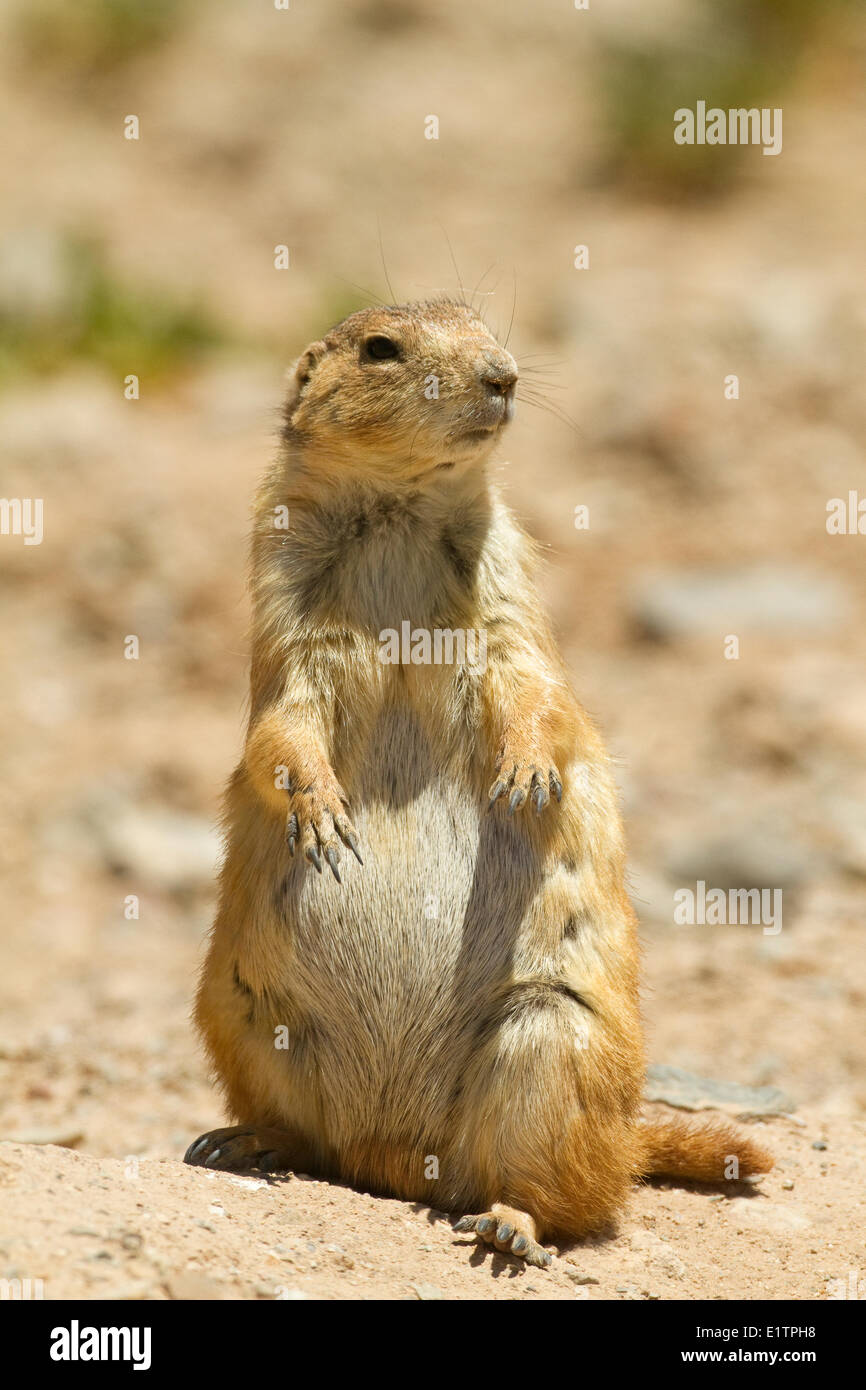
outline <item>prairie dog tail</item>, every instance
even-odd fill
[[[662,1120],[651,1119],[643,1123],[638,1130],[641,1144],[640,1171],[643,1176],[655,1175],[687,1178],[710,1182],[742,1179],[766,1172],[774,1167],[774,1159],[770,1154],[734,1127],[722,1122],[692,1122],[680,1119]]]

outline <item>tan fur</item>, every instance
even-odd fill
[[[546,1258],[537,1241],[599,1229],[621,1208],[633,1179],[648,1169],[715,1178],[725,1153],[738,1153],[749,1172],[770,1161],[739,1137],[638,1124],[643,1071],[635,918],[624,889],[624,844],[608,756],[595,728],[572,694],[534,586],[535,549],[500,500],[488,474],[488,458],[510,412],[517,369],[472,310],[461,304],[439,301],[356,313],[305,352],[289,375],[283,449],[257,497],[252,560],[253,626],[250,718],[245,754],[229,785],[226,807],[227,847],[217,919],[197,998],[195,1017],[238,1128],[202,1137],[189,1161],[312,1171],[472,1216],[465,1227],[539,1264]],[[472,629],[487,632],[487,669],[455,665],[384,665],[379,659],[380,633],[409,620],[414,629]],[[398,358],[375,360],[369,342],[378,334],[397,344]],[[279,507],[289,507],[290,529],[273,524]]]
[[[733,1178],[745,1179],[767,1172],[775,1163],[769,1153],[730,1125],[715,1121],[656,1120],[647,1121],[639,1130],[643,1144],[641,1163],[642,1172],[647,1176],[655,1175],[687,1178],[719,1183]]]

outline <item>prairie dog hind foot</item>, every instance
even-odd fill
[[[213,1170],[270,1173],[304,1170],[310,1164],[303,1147],[289,1131],[278,1128],[249,1125],[239,1125],[217,1129],[203,1134],[190,1145],[184,1156],[184,1162],[192,1166],[203,1166]]]
[[[500,1252],[521,1258],[528,1265],[544,1268],[550,1265],[552,1256],[536,1239],[536,1223],[529,1214],[500,1203],[494,1203],[490,1210],[481,1214],[463,1216],[452,1229],[459,1234],[475,1234],[478,1243],[487,1245]]]

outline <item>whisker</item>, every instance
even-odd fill
[[[359,292],[366,298],[370,300],[378,303],[385,307],[388,307],[387,301],[374,292],[354,282],[339,274],[335,273],[335,278]]]
[[[416,441],[424,423],[423,418],[417,427],[412,439],[407,462],[411,464]]]
[[[540,399],[532,394],[518,391],[517,396],[518,401],[528,404],[547,413],[567,426],[577,434],[581,436],[582,432],[578,425],[559,404],[548,401],[542,398]]]
[[[411,282],[414,287],[438,295],[449,295],[449,290],[448,286],[432,285],[425,282],[420,282],[415,281]]]
[[[457,265],[451,241],[445,228],[441,221],[437,218],[437,223],[445,238],[448,248],[450,257],[454,270],[458,288],[461,296],[460,301],[464,307],[470,307],[467,303],[465,296],[466,291]]]
[[[508,344],[513,326],[515,314],[517,298],[517,290],[516,269],[513,269],[513,296],[510,321],[508,330],[503,347],[507,349]]]
[[[380,256],[386,281],[391,297],[392,304],[396,305],[398,301],[393,289],[387,269],[384,252],[380,218],[377,215],[377,225]]]
[[[413,281],[411,283],[414,288],[425,291],[434,295],[439,295],[453,297],[449,287],[433,285],[423,282]],[[495,286],[492,290],[481,292],[482,297],[492,297],[495,293]],[[473,291],[473,296],[477,291]]]
[[[525,378],[529,378],[529,382],[532,386],[547,387],[554,390],[560,390],[564,389],[564,383],[547,378],[542,377],[538,374],[541,369],[524,366],[521,369],[521,376]]]
[[[489,273],[495,268],[496,262],[493,262],[484,272],[478,281],[470,296],[470,301],[474,300],[475,296],[479,294],[481,286]],[[488,295],[494,291],[487,291]]]
[[[565,417],[559,415],[555,410],[548,406],[538,402],[524,400],[521,404],[529,406],[549,415],[567,428],[573,434],[580,436],[580,432],[574,422]]]

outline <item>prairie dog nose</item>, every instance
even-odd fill
[[[485,388],[491,395],[507,397],[512,394],[518,378],[518,371],[514,359],[503,349],[486,348],[482,351],[477,367],[479,378]]]

